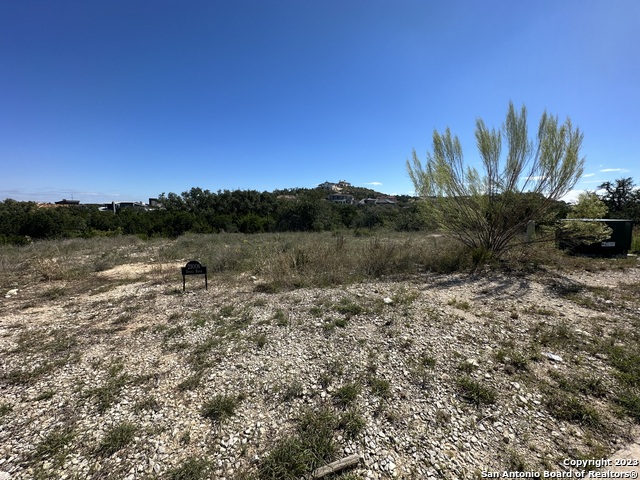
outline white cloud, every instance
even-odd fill
[[[585,192],[585,190],[581,190],[576,189],[572,190],[571,190],[563,197],[560,200],[570,203],[574,203],[578,200],[577,199],[580,194]]]
[[[373,182],[363,183],[366,185],[372,185],[379,186],[383,184],[380,182],[375,181]]]
[[[629,170],[628,169],[618,168],[604,168],[606,169],[601,169],[600,172],[629,172]]]
[[[595,176],[595,173],[591,173],[587,174],[584,174],[583,177],[584,178]]]

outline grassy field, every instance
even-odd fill
[[[130,263],[142,263],[152,266],[157,279],[164,281],[174,272],[163,272],[163,264],[197,259],[220,279],[227,278],[231,280],[241,273],[259,276],[265,280],[265,288],[278,290],[314,286],[318,287],[346,284],[386,276],[402,276],[425,272],[439,273],[470,272],[486,265],[474,266],[473,255],[454,240],[443,236],[418,233],[392,233],[357,235],[350,233],[291,233],[246,235],[240,234],[186,235],[175,240],[159,239],[141,240],[134,236],[122,236],[35,242],[27,246],[0,246],[0,284],[4,288],[14,287],[23,282],[82,279],[93,273]],[[625,261],[617,260],[613,262],[564,255],[549,244],[531,244],[512,250],[502,261],[488,266],[509,271],[533,271],[542,263],[560,269],[605,269],[625,265]]]

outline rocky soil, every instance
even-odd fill
[[[546,268],[528,274],[426,275],[344,286],[269,293],[260,278],[243,275],[221,282],[212,275],[206,291],[201,277],[191,277],[183,294],[178,265],[165,265],[162,274],[145,264],[133,264],[91,274],[91,278],[35,282],[0,292],[0,479],[56,478],[187,478],[185,465],[206,465],[206,479],[256,478],[269,453],[294,432],[297,419],[306,412],[331,411],[340,416],[349,411],[359,422],[334,429],[335,459],[358,453],[361,459],[345,478],[483,478],[483,473],[508,471],[569,472],[571,460],[605,458],[636,438],[633,407],[625,409],[619,393],[638,394],[634,379],[623,382],[613,346],[637,347],[640,322],[640,267],[599,271],[569,272]],[[223,415],[205,415],[206,406],[221,398],[235,399],[235,410]]]

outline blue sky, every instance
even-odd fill
[[[51,201],[72,197],[84,203],[147,199],[166,191],[180,193],[191,188],[269,190],[293,187],[313,187],[322,182],[343,180],[387,193],[405,194],[414,191],[404,167],[414,148],[424,160],[434,129],[451,128],[460,138],[468,163],[478,164],[473,130],[478,117],[499,128],[510,101],[527,107],[532,130],[544,109],[563,120],[568,116],[584,133],[585,174],[575,190],[594,189],[602,182],[630,176],[640,184],[640,3],[636,0],[493,1],[369,0],[111,0],[107,2],[80,0],[0,1],[0,199]]]

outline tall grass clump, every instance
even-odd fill
[[[295,480],[317,468],[333,460],[337,454],[338,448],[334,440],[334,431],[340,426],[340,420],[336,414],[329,409],[322,408],[320,409],[303,411],[297,421],[295,433],[279,441],[271,451],[261,461],[259,467],[259,479],[264,480]]]

